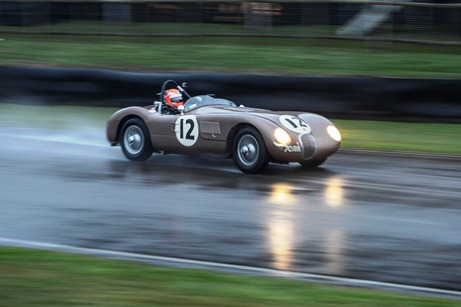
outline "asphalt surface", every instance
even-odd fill
[[[0,128],[0,237],[180,258],[355,278],[461,291],[461,159],[389,155],[358,152],[339,152],[317,170],[306,170],[296,165],[271,165],[263,175],[244,175],[228,160],[156,155],[146,163],[127,162],[118,147],[110,148],[102,131],[63,131],[11,128]]]

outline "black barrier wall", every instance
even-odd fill
[[[164,81],[170,79],[189,84],[188,92],[192,95],[205,94],[213,94],[246,106],[276,110],[295,110],[312,112],[339,118],[419,120],[454,121],[461,121],[461,79],[418,79],[362,77],[294,77],[226,74],[160,73],[139,73],[90,69],[34,68],[0,66],[0,98],[3,102],[29,104],[78,105],[121,107],[152,104]]]

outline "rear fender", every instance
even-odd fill
[[[114,113],[109,119],[106,126],[106,132],[108,141],[110,142],[112,146],[117,145],[119,142],[120,131],[126,121],[132,118],[140,118],[146,124],[151,113],[149,109],[141,107],[135,107],[128,107],[120,110]]]

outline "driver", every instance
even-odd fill
[[[178,89],[168,89],[170,90],[166,90],[164,96],[164,100],[169,107],[175,112],[180,112],[176,109],[184,104],[182,95]]]

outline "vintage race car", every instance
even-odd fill
[[[233,159],[240,170],[246,173],[258,173],[265,169],[269,162],[282,163],[297,162],[306,167],[315,167],[323,163],[327,158],[338,150],[341,140],[341,134],[332,122],[325,118],[316,114],[290,111],[278,112],[239,106],[229,100],[217,98],[212,95],[202,95],[191,97],[185,89],[173,80],[168,80],[163,84],[158,100],[152,105],[144,107],[133,106],[119,110],[111,116],[107,124],[107,138],[112,146],[120,144],[124,154],[129,160],[142,161],[149,159],[154,152],[163,154],[208,155]],[[164,98],[165,91],[175,87],[187,100],[178,110],[170,109]]]

